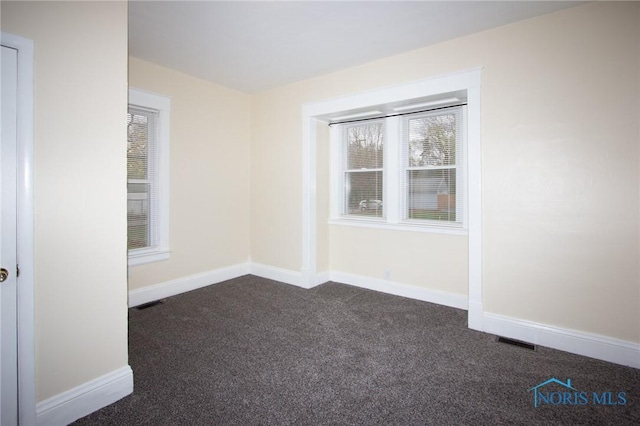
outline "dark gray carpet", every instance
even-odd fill
[[[333,283],[306,290],[252,276],[247,276],[166,299],[163,304],[143,310],[131,309],[129,315],[130,364],[134,370],[135,393],[77,422],[81,425],[107,424],[112,425],[255,425],[320,424],[353,425],[392,424],[551,424],[610,425],[640,424],[640,370],[544,348],[533,351],[497,343],[494,336],[469,330],[466,326],[466,312],[450,308]],[[577,391],[626,392],[626,405],[553,405],[533,406],[533,394],[526,390],[552,377],[570,381]],[[550,390],[563,391],[558,385],[550,385]]]

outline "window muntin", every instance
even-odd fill
[[[344,160],[345,164],[343,177],[344,185],[344,200],[342,214],[349,216],[384,217],[383,203],[384,193],[384,123],[380,121],[371,122],[345,126],[343,131],[344,151]]]

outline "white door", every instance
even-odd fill
[[[0,180],[1,191],[0,204],[1,209],[0,232],[0,367],[0,425],[17,425],[18,417],[17,333],[17,282],[16,235],[17,225],[16,221],[17,167],[16,147],[17,143],[16,133],[17,105],[17,50],[2,46],[1,69],[1,111]]]

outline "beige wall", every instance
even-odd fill
[[[127,365],[126,202],[126,152],[127,46],[127,6],[124,2],[16,3],[2,1],[2,31],[34,40],[35,77],[34,124],[35,182],[35,281],[36,373],[37,401],[43,400]]]
[[[482,66],[483,268],[485,311],[517,318],[639,342],[640,338],[639,214],[638,85],[639,61],[638,4],[597,2],[491,30],[254,95],[252,112],[251,251],[253,261],[294,270],[301,269],[301,104]],[[392,281],[466,294],[466,237],[405,233],[331,226],[329,231],[319,225],[319,232],[329,233],[330,269],[381,278],[385,266],[392,270]],[[443,247],[444,258],[431,260],[435,247]],[[319,156],[319,169],[328,167],[326,156]]]
[[[252,97],[251,130],[251,174],[250,199],[251,257],[253,262],[297,271],[301,269],[302,255],[302,203],[301,168],[302,154],[301,111],[300,104],[304,98],[291,85],[281,89]]]
[[[638,198],[629,196],[638,192],[638,105],[637,101],[638,67],[638,3],[595,3],[503,29],[499,56],[485,74],[483,96],[483,156],[485,307],[487,311],[640,342],[640,286],[638,258]]]
[[[131,267],[129,281],[130,290],[246,262],[249,257],[249,172],[250,162],[249,139],[250,99],[248,95],[134,58],[129,59],[129,86],[158,93],[171,97],[170,150],[170,247],[172,252],[169,260]]]

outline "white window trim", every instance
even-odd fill
[[[402,189],[401,166],[401,158],[400,151],[397,146],[393,146],[386,142],[384,148],[386,170],[384,190],[384,197],[383,206],[385,206],[386,220],[386,225],[392,229],[398,229],[399,225],[402,221],[401,204],[402,197],[401,193]],[[401,116],[390,117],[385,120],[385,142],[390,140],[398,141],[401,134]],[[413,227],[408,228],[413,230]]]
[[[158,111],[157,134],[158,172],[157,176],[158,196],[157,227],[157,243],[155,247],[151,248],[128,250],[128,266],[134,266],[164,260],[170,258],[169,231],[169,146],[170,122],[170,98],[165,96],[134,88],[129,88],[129,105],[142,108]]]
[[[391,230],[442,234],[459,235],[468,235],[468,231],[459,227],[431,226],[420,223],[417,221],[404,221],[400,223],[390,223],[382,218],[377,219],[359,218],[342,218],[338,219],[329,219],[328,224],[333,225],[348,226],[368,228],[373,228]]]
[[[319,278],[317,268],[317,162],[316,149],[317,143],[316,126],[318,121],[323,121],[327,115],[377,105],[460,90],[467,90],[467,177],[468,259],[469,263],[468,270],[469,283],[468,324],[469,328],[481,331],[484,329],[483,319],[484,311],[482,297],[482,242],[481,147],[480,88],[482,67],[434,77],[401,85],[383,88],[333,99],[306,104],[302,106],[302,180],[302,286],[311,287],[318,284]]]
[[[450,222],[430,220],[410,219],[406,217],[407,199],[405,187],[406,151],[404,127],[408,125],[407,116],[394,116],[366,121],[370,123],[380,122],[384,123],[384,134],[383,201],[384,208],[382,217],[362,216],[344,213],[345,191],[345,130],[345,126],[337,124],[331,127],[331,158],[330,171],[331,183],[329,224],[423,232],[429,232],[441,234],[468,235],[468,206],[466,189],[467,147],[466,107],[459,107],[463,130],[460,144],[462,148],[461,163],[455,167],[458,178],[457,185],[457,202],[462,205],[462,222]]]

